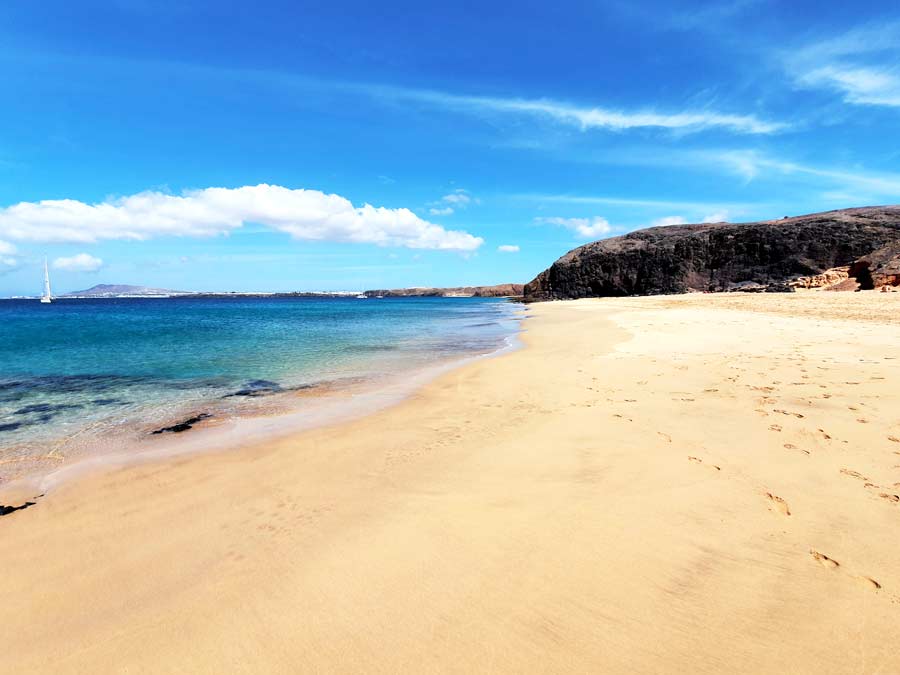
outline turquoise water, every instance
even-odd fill
[[[52,439],[84,433],[101,433],[111,425],[144,424],[211,401],[255,402],[281,392],[394,375],[463,356],[490,353],[507,344],[517,329],[517,305],[496,299],[454,298],[357,299],[353,298],[173,298],[167,299],[59,300],[48,306],[30,300],[0,300],[0,455],[11,448],[38,447]]]

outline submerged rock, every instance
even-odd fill
[[[258,397],[282,392],[285,390],[276,382],[259,379],[247,382],[241,389],[226,395],[222,398],[239,397]]]

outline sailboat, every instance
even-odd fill
[[[46,257],[44,263],[44,275],[43,294],[40,299],[40,303],[51,303],[51,291],[48,267]]]

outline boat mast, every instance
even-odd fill
[[[45,256],[44,265],[44,285],[42,301],[49,302],[51,299],[51,289],[49,276],[48,265],[46,257]]]

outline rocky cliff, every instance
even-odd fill
[[[849,266],[850,276],[857,276],[861,286],[871,288],[877,280],[900,280],[900,206],[849,209],[769,221],[736,224],[724,223],[654,227],[585,245],[569,252],[524,287],[525,300],[541,300],[604,296],[646,295],[703,291],[726,291],[750,285],[789,290],[790,282],[801,277],[813,277],[842,266]]]
[[[521,296],[524,288],[522,284],[502,284],[491,286],[477,286],[442,288],[416,288],[373,290],[364,291],[367,297],[512,297]]]

